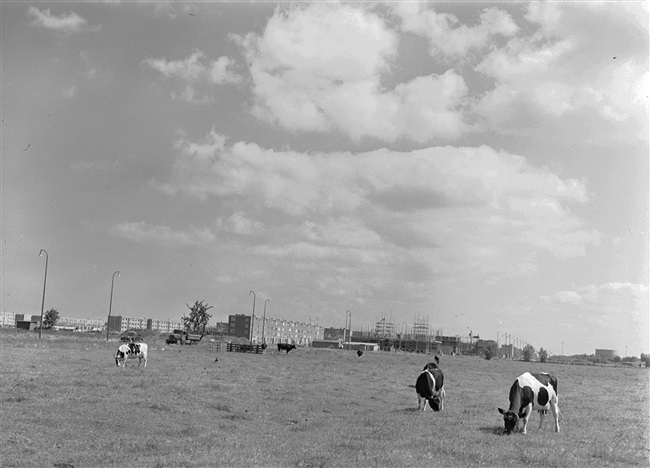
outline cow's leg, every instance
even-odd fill
[[[542,429],[545,413],[545,411],[539,411],[540,416],[540,420],[539,429]]]
[[[440,410],[441,412],[444,408],[445,391],[443,387],[440,392],[441,401],[440,404]]]
[[[146,368],[147,364],[147,357],[145,356],[143,356],[144,364],[144,368]]]
[[[418,394],[418,410],[425,411],[426,409],[427,404],[427,400],[422,397],[422,396]],[[424,402],[424,405],[421,404]]]
[[[527,427],[528,423],[532,410],[532,404],[530,404],[524,409],[523,413],[524,415],[522,419],[521,417],[521,423],[523,424],[522,433],[522,434],[526,434],[527,432]]]
[[[559,421],[559,407],[557,401],[551,403],[551,411],[554,418],[555,424],[555,432],[560,432]]]

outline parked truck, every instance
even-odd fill
[[[166,340],[166,344],[187,344],[189,345],[194,344],[198,344],[202,337],[200,334],[191,334],[184,330],[176,329],[171,333],[169,334]]]

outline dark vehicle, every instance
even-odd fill
[[[120,340],[126,342],[139,342],[143,341],[143,338],[141,334],[137,332],[131,331],[126,331],[120,336]]]
[[[166,344],[187,344],[191,345],[192,343],[197,344],[201,340],[202,336],[198,334],[189,334],[187,331],[176,329],[170,334],[169,334],[166,340]]]

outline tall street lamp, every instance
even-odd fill
[[[253,297],[253,307],[251,324],[251,328],[249,340],[252,345],[253,339],[253,335],[254,335],[253,331],[255,315],[255,305],[256,297],[255,292],[251,290],[249,293],[249,297],[252,293]]]
[[[119,277],[120,276],[120,272],[119,271],[115,271],[112,276],[111,289],[110,295],[109,310],[108,318],[107,323],[107,332],[106,339],[108,342],[109,338],[110,324],[110,320],[112,308],[112,302],[113,296],[114,282],[115,276]]]
[[[263,319],[262,338],[262,342],[264,345],[265,341],[265,331],[266,313],[266,307],[267,303],[270,303],[270,299],[266,299],[264,305],[264,314]]]
[[[346,321],[344,331],[344,342],[345,340],[345,333],[346,329],[349,330],[347,344],[348,342],[348,350],[350,349],[351,335],[352,332],[351,327],[351,315],[352,315],[350,310],[346,310]]]
[[[44,283],[42,299],[41,315],[40,319],[39,336],[40,340],[42,336],[43,320],[44,308],[44,304],[46,288],[47,272],[49,257],[47,251],[42,248],[39,253],[39,258],[44,252],[46,257],[45,270]]]

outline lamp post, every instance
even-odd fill
[[[250,341],[251,345],[253,341],[253,337],[254,333],[253,333],[255,314],[255,306],[256,296],[254,291],[250,290],[249,295],[249,297],[252,293],[253,297],[253,308],[251,324],[251,329],[249,341]]]
[[[347,328],[349,330],[348,339],[347,344],[348,342],[348,350],[350,349],[351,333],[352,333],[351,326],[351,312],[350,310],[346,310],[346,319],[344,331],[344,342],[345,340],[345,332]]]
[[[42,256],[42,253],[45,253],[46,259],[45,268],[44,283],[42,299],[41,315],[40,320],[39,335],[39,339],[41,339],[42,335],[43,322],[44,306],[46,287],[47,272],[49,257],[47,251],[42,248],[39,253],[39,257]]]
[[[262,330],[262,343],[265,344],[265,331],[266,313],[266,307],[267,303],[270,303],[270,299],[266,299],[264,305],[263,325]]]
[[[109,307],[109,311],[107,323],[107,330],[106,339],[108,342],[109,338],[110,324],[110,320],[112,308],[112,302],[113,296],[114,282],[115,276],[119,277],[120,276],[120,272],[119,271],[115,271],[112,276],[111,287],[110,298]]]

